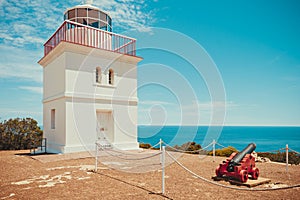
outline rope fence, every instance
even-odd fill
[[[293,188],[300,187],[300,184],[296,184],[296,185],[282,187],[274,188],[242,188],[230,186],[224,185],[207,179],[197,174],[186,167],[176,159],[168,152],[166,152],[169,157],[177,164],[186,171],[193,175],[194,176],[202,180],[211,184],[226,188],[231,189],[237,190],[252,191],[264,191],[277,190],[288,189]]]
[[[243,188],[225,185],[216,182],[208,179],[194,172],[188,168],[176,159],[170,152],[189,153],[198,153],[202,151],[207,151],[207,149],[212,147],[213,155],[213,161],[215,161],[215,155],[216,145],[221,147],[226,148],[224,145],[220,144],[214,140],[210,144],[203,148],[197,150],[189,151],[175,148],[165,142],[161,138],[158,143],[151,147],[152,148],[159,146],[159,153],[145,153],[141,154],[137,153],[130,153],[127,151],[122,151],[111,145],[101,145],[96,142],[95,165],[95,172],[97,171],[98,165],[98,159],[100,152],[105,153],[109,156],[110,160],[113,158],[117,158],[121,160],[130,161],[134,161],[134,166],[141,160],[145,165],[143,166],[149,166],[149,164],[147,165],[146,161],[159,156],[160,158],[156,160],[153,160],[155,165],[160,165],[161,167],[162,178],[161,179],[161,188],[162,194],[165,194],[165,178],[166,158],[166,154],[170,160],[174,162],[184,170],[205,182],[221,187],[235,190],[252,191],[267,191],[288,189],[300,187],[300,184],[293,185],[273,188]],[[290,151],[295,153],[300,155],[300,153],[290,148],[286,144],[286,147],[278,150],[275,150],[276,152],[284,150],[286,151],[286,170],[288,173],[288,152]]]

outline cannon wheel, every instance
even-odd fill
[[[252,177],[252,179],[257,180],[259,175],[259,169],[257,168],[253,168],[253,170],[251,171],[253,171],[251,175]]]
[[[219,165],[216,169],[216,176],[218,177],[222,177],[223,174],[222,174],[220,170],[220,166]]]
[[[240,173],[240,181],[243,183],[247,182],[248,178],[248,174],[246,170],[241,170]]]

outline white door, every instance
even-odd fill
[[[97,121],[98,119],[97,128],[97,136],[98,140],[109,140],[107,141],[112,142],[113,137],[112,132],[112,125],[111,116],[111,112],[98,112],[97,115]]]

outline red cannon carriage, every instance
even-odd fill
[[[252,179],[257,179],[259,175],[259,169],[255,167],[255,158],[250,154],[255,150],[256,146],[253,142],[244,149],[241,152],[237,153],[232,153],[230,157],[221,163],[216,169],[216,174],[219,178],[220,177],[226,176],[227,177],[236,179],[243,183],[247,182],[248,178],[248,175],[250,175]]]

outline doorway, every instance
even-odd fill
[[[112,144],[114,140],[113,127],[113,123],[112,112],[110,111],[97,111],[97,140],[110,142],[108,143]]]

